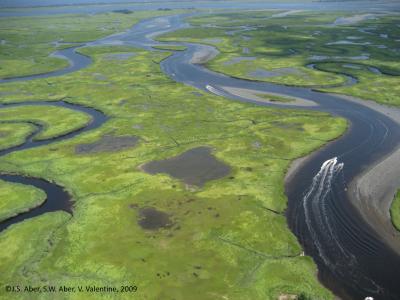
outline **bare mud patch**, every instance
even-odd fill
[[[138,214],[139,218],[138,223],[143,229],[148,230],[158,230],[164,228],[168,228],[175,224],[173,222],[170,218],[170,215],[165,212],[157,210],[156,208],[150,207],[145,207],[140,209]]]
[[[200,45],[193,54],[192,59],[191,57],[190,63],[195,64],[204,64],[217,56],[219,52],[213,47],[206,45]]]
[[[99,140],[92,143],[80,144],[75,147],[75,154],[91,153],[110,152],[114,152],[129,148],[136,146],[140,138],[136,136],[121,136],[103,135]]]
[[[292,97],[287,99],[288,101],[283,101],[282,100],[280,104],[279,101],[275,100],[273,96],[282,97],[283,99],[283,95],[275,93],[266,93],[262,91],[253,90],[249,89],[238,88],[223,86],[221,88],[231,94],[237,96],[248,99],[265,103],[276,104],[288,105],[303,106],[314,106],[318,105],[315,102],[296,97]],[[268,99],[268,97],[269,96],[272,98]]]
[[[229,166],[218,160],[213,156],[209,147],[198,147],[189,150],[177,156],[163,160],[150,162],[142,166],[142,169],[149,174],[165,173],[173,177],[181,180],[187,184],[201,187],[202,186],[209,181],[219,179],[226,176],[230,173],[231,169]]]

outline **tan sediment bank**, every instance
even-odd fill
[[[389,210],[397,190],[400,186],[400,146],[398,148],[367,169],[350,183],[348,192],[353,203],[359,210],[365,219],[388,243],[396,252],[400,254],[400,234],[394,227],[392,223]],[[400,125],[400,109],[395,107],[390,107],[376,103],[372,101],[362,100],[347,96],[342,96],[350,101],[360,103],[387,116]]]
[[[199,48],[193,55],[190,61],[190,63],[195,64],[203,64],[209,61],[218,55],[219,52],[218,51],[215,47],[206,45],[203,45],[199,47]]]
[[[384,157],[351,181],[348,187],[348,195],[353,204],[358,210],[369,225],[371,225],[393,250],[400,254],[400,233],[393,227],[390,216],[389,210],[395,194],[400,185],[400,146],[397,149]],[[400,109],[395,107],[389,107],[372,101],[362,100],[347,96],[341,96],[341,97],[353,102],[359,103],[383,114],[400,124]],[[285,185],[300,168],[300,167],[310,159],[311,159],[315,152],[311,154],[293,161],[285,177]]]
[[[260,95],[264,95],[269,96],[267,95],[276,96],[282,96],[287,97],[286,96],[283,95],[274,93],[269,93],[255,90],[240,88],[236,88],[232,87],[222,86],[223,89],[233,95],[252,100],[254,100],[267,103],[276,104],[287,105],[300,106],[304,106],[308,107],[310,106],[314,106],[318,105],[313,101],[307,100],[301,98],[293,97],[288,97],[287,98],[294,101],[287,102],[271,101],[267,99],[260,96]]]

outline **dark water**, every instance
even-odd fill
[[[292,178],[286,188],[289,203],[287,217],[289,225],[303,246],[307,254],[313,257],[317,264],[321,281],[343,299],[362,299],[367,296],[372,296],[378,299],[400,299],[400,258],[385,243],[376,232],[360,215],[351,203],[346,192],[346,185],[366,168],[399,146],[400,136],[400,126],[384,115],[356,102],[351,102],[339,96],[316,92],[310,89],[285,86],[237,79],[213,72],[200,65],[191,64],[190,59],[196,51],[204,47],[196,44],[182,43],[187,47],[186,51],[176,52],[161,63],[162,70],[175,81],[190,85],[202,90],[237,100],[268,106],[293,107],[284,105],[274,105],[247,99],[230,94],[223,89],[224,86],[250,89],[313,100],[317,105],[308,109],[328,112],[345,118],[350,122],[351,126],[347,133],[312,156]],[[117,42],[128,45],[150,49],[152,45],[160,44],[150,38],[155,34],[185,27],[180,16],[167,17],[154,18],[140,22],[127,32],[102,39],[90,44],[95,45]],[[68,53],[68,58],[73,61],[79,56],[76,52]]]
[[[208,147],[197,147],[184,152],[177,156],[163,160],[147,162],[142,169],[151,174],[166,173],[175,178],[177,178],[190,185],[202,186],[209,181],[218,179],[227,176],[231,171],[231,167],[215,158],[212,154],[212,149]]]

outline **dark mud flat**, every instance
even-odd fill
[[[221,178],[226,176],[230,173],[231,169],[229,166],[218,160],[213,156],[209,147],[198,147],[189,150],[177,156],[168,159],[157,161],[153,161],[146,164],[142,167],[144,171],[151,174],[166,173],[173,177],[181,180],[187,184],[201,187],[202,186],[209,181]]]
[[[110,152],[114,152],[136,146],[139,140],[139,137],[133,136],[116,136],[106,135],[102,137],[97,141],[92,143],[80,144],[75,147],[75,153],[79,154],[88,153]]]
[[[152,207],[144,207],[146,208],[141,208],[139,211],[139,218],[138,223],[143,229],[150,230],[158,230],[158,229],[171,227],[173,224],[172,220],[170,219],[170,215],[162,211],[160,211]]]

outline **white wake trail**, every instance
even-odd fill
[[[303,204],[306,223],[314,243],[320,256],[328,266],[334,266],[335,262],[332,262],[325,253],[322,239],[330,244],[334,243],[338,245],[343,255],[345,255],[344,250],[339,243],[331,227],[326,208],[326,200],[328,195],[332,190],[332,185],[334,180],[344,167],[344,163],[338,163],[337,157],[328,160],[323,163],[318,173],[314,176],[313,181],[307,193],[303,199]],[[318,230],[324,232],[322,236],[316,232]]]

